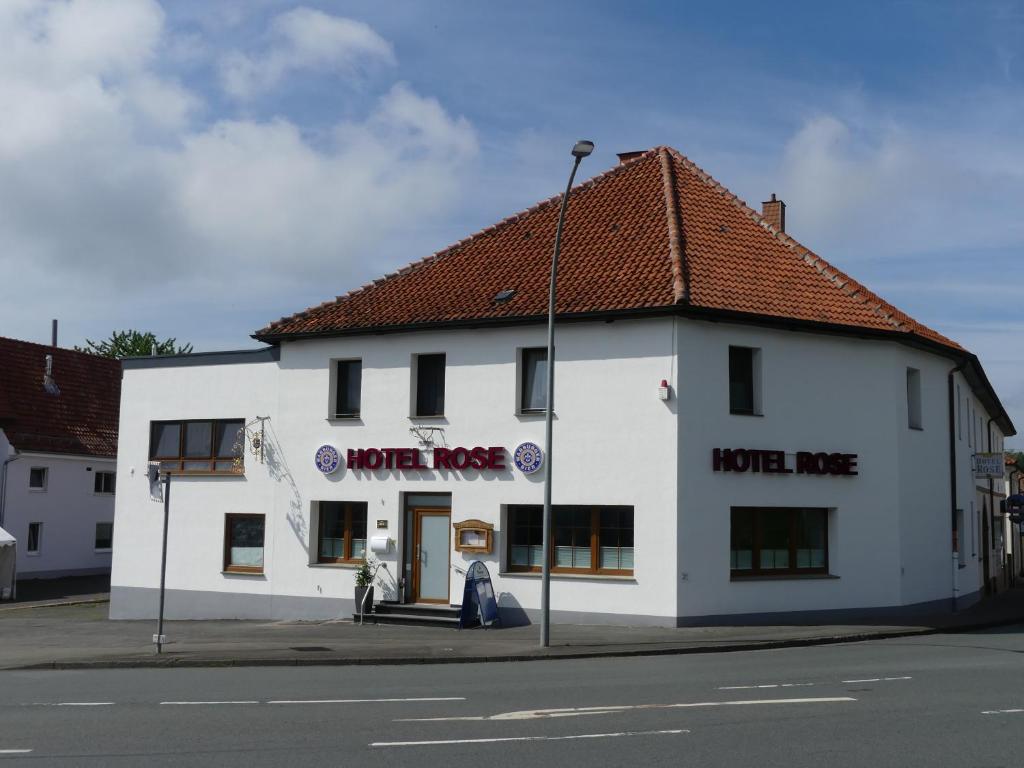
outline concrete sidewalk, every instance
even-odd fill
[[[539,649],[537,626],[456,631],[444,628],[368,625],[362,627],[349,622],[168,621],[164,631],[169,641],[159,657],[151,642],[155,621],[108,621],[106,604],[86,603],[53,607],[47,606],[0,612],[0,669],[42,668],[46,669],[191,666],[325,665],[435,663],[715,652],[834,643],[990,627],[1024,622],[1024,588],[1016,588],[955,614],[925,616],[911,624],[732,626],[678,628],[554,625],[551,633],[552,647]]]

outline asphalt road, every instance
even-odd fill
[[[985,632],[908,638],[843,645],[707,655],[427,666],[178,669],[0,672],[0,763],[31,766],[274,766],[289,765],[391,766],[522,765],[834,767],[895,766],[1024,766],[1024,625]]]

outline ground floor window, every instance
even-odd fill
[[[37,554],[41,548],[41,534],[42,522],[30,522],[28,529],[28,534],[26,546],[26,552]]]
[[[224,571],[243,573],[262,573],[264,565],[264,550],[265,516],[252,514],[227,514],[225,524]]]
[[[731,573],[735,576],[827,573],[828,562],[827,539],[827,508],[782,508],[732,507],[731,512],[731,542],[730,563]]]
[[[632,507],[620,506],[561,505],[552,507],[552,571],[564,572],[631,575],[633,571],[633,533],[634,511]],[[509,507],[506,539],[508,543],[507,562],[510,571],[540,571],[542,562],[543,542],[543,507],[539,505],[515,505]]]
[[[95,541],[94,548],[99,551],[112,550],[112,545],[113,523],[107,522],[96,523],[95,536]]]
[[[318,562],[331,563],[364,562],[366,557],[367,531],[367,504],[363,502],[320,501],[319,506],[318,547]]]

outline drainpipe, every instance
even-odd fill
[[[964,368],[964,362],[950,370],[947,376],[949,436],[949,456],[951,515],[951,541],[957,541],[957,551],[953,551],[952,576],[952,611],[957,611],[959,559],[959,549],[963,544],[957,522],[958,503],[957,482],[956,439],[956,420],[955,375]]]
[[[994,479],[989,476],[988,481],[989,507],[990,513],[990,543],[994,535],[995,531],[996,513],[994,487]],[[990,417],[987,423],[986,427],[988,447],[988,452],[992,453],[992,432],[991,427],[995,417]],[[1000,570],[1004,570],[1005,566],[1005,554],[1004,561],[1000,563]],[[992,589],[994,594],[997,589]],[[1005,529],[1003,533],[1005,537]],[[986,542],[987,547],[989,542]],[[996,582],[998,585],[998,578]]]
[[[15,453],[5,458],[0,469],[0,527],[3,527],[5,518],[6,504],[6,492],[8,464],[20,458],[20,454]]]

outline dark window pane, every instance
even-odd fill
[[[823,509],[802,509],[797,512],[796,550],[796,568],[818,569],[826,567],[826,517],[827,511]]]
[[[361,361],[357,360],[350,361],[339,361],[337,365],[336,416],[358,416],[360,412],[361,392]]]
[[[94,493],[112,494],[115,490],[115,474],[112,472],[97,471],[94,477]]]
[[[750,414],[754,413],[753,362],[753,349],[741,347],[729,347],[729,380],[730,412],[735,413]]]
[[[731,538],[730,567],[734,570],[751,570],[753,566],[754,534],[754,510],[735,508],[731,511]]]
[[[97,523],[95,537],[95,549],[112,549],[112,539],[113,523]]]
[[[335,560],[344,558],[345,518],[344,505],[339,502],[320,502],[320,514],[321,518],[320,531],[319,554],[321,559]]]
[[[236,457],[243,454],[244,444],[244,426],[242,420],[233,420],[229,421],[217,421],[216,426],[216,456],[220,458]]]
[[[263,565],[264,543],[264,516],[228,516],[228,565],[254,569],[261,569]]]
[[[522,412],[535,411],[543,411],[546,406],[547,352],[546,348],[533,348],[522,350],[522,393],[521,408]]]
[[[213,424],[207,420],[200,422],[189,422],[185,424],[184,457],[208,457],[212,455],[212,446]]]
[[[46,486],[46,468],[31,468],[30,470],[29,487],[33,489],[44,489]]]
[[[543,511],[541,506],[515,506],[509,508],[509,520],[510,538],[509,565],[519,568],[540,568],[542,564],[542,545],[543,531],[542,527]]]
[[[181,426],[179,422],[169,422],[165,423],[153,423],[151,430],[151,458],[164,457],[176,457],[180,455],[180,432]]]
[[[791,510],[787,509],[762,510],[760,517],[761,538],[759,556],[759,567],[764,570],[787,569],[791,567],[790,556]]]
[[[415,416],[432,416],[443,415],[444,411],[445,379],[445,354],[430,354],[428,355],[419,355],[417,359],[417,395]]]
[[[26,548],[28,552],[36,552],[40,550],[41,530],[41,523],[29,523],[28,538]]]

